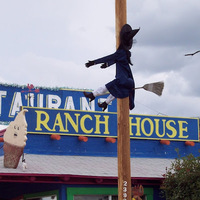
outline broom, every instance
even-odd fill
[[[159,96],[163,95],[162,94],[162,93],[164,86],[164,82],[160,81],[161,82],[158,82],[146,84],[144,86],[135,88],[133,89],[144,89],[148,91],[152,92],[158,95]]]

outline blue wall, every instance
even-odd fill
[[[92,156],[100,156],[117,157],[117,142],[113,144],[114,143],[109,143],[105,141],[105,138],[88,137],[88,141],[86,142],[79,141],[77,136],[61,136],[61,140],[52,140],[49,135],[28,134],[27,144],[25,148],[25,153],[36,154],[61,155],[69,155]],[[184,142],[178,141],[171,141],[170,146],[160,144],[159,140],[142,140],[138,139],[138,140],[131,139],[131,157],[138,157],[161,158],[176,158],[177,156],[175,149],[178,148],[181,156],[184,156],[188,154],[192,153],[196,156],[199,156],[200,143],[195,143],[195,147],[186,146]]]

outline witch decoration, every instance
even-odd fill
[[[131,69],[130,70],[130,65],[134,65],[131,62],[131,54],[130,49],[132,48],[133,42],[133,38],[137,33],[140,29],[135,29],[133,30],[129,24],[125,24],[122,28],[120,32],[120,44],[116,52],[112,54],[92,61],[89,61],[84,65],[88,68],[92,66],[92,65],[101,64],[102,62],[101,68],[103,69],[108,67],[114,64],[116,64],[116,74],[115,79],[111,81],[104,86],[97,89],[96,91],[88,93],[89,92],[84,92],[84,96],[90,99],[90,102],[95,99],[95,97],[103,95],[110,93],[106,100],[102,103],[98,103],[98,106],[102,108],[104,110],[103,111],[107,108],[108,104],[116,98],[122,98],[129,97],[129,107],[131,111],[135,106],[134,103],[135,91],[134,89],[135,85]]]

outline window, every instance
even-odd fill
[[[73,187],[75,188],[67,188],[67,200],[118,200],[118,188],[108,188],[110,187],[102,188],[92,188],[94,187],[86,188],[79,188]],[[144,188],[144,191],[145,195],[144,200],[153,200],[153,188]]]
[[[116,195],[74,195],[74,200],[118,200],[118,196]],[[142,199],[143,200],[147,200],[147,198],[145,194]]]
[[[47,191],[49,192],[36,193],[32,194],[24,195],[24,200],[59,200],[59,192],[57,191]]]
[[[27,198],[27,200],[57,200],[57,197],[54,195],[50,196],[44,196],[46,197],[42,196],[44,197],[39,197]]]
[[[74,195],[74,200],[111,200],[112,199],[112,195]]]

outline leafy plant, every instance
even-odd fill
[[[166,170],[166,174],[163,174],[165,178],[161,187],[163,191],[164,197],[168,200],[199,200],[200,198],[200,155],[199,157],[195,157],[191,154],[181,158],[179,154],[177,155],[179,155],[177,159],[172,163],[171,168],[167,169]],[[176,148],[177,153],[179,153],[177,149]]]

